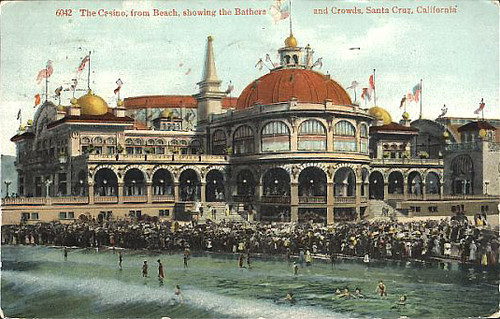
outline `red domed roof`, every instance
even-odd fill
[[[292,97],[296,98],[299,102],[312,103],[324,103],[326,99],[330,99],[334,105],[351,105],[352,102],[349,96],[342,86],[330,79],[330,77],[314,71],[306,69],[280,69],[272,71],[256,80],[247,86],[240,95],[237,102],[237,109],[242,109],[250,107],[256,103],[267,105],[275,103],[290,101]]]

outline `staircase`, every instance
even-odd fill
[[[198,222],[203,223],[208,219],[215,221],[223,221],[221,220],[229,221],[227,220],[236,221],[246,221],[246,213],[244,216],[242,213],[243,208],[238,205],[234,205],[232,210],[227,215],[226,210],[226,206],[225,202],[212,202],[208,203],[203,203],[201,207],[203,208],[203,216],[199,215],[198,218]],[[215,208],[216,211],[215,220],[212,215],[212,208]]]
[[[407,216],[399,211],[389,204],[382,200],[369,200],[369,202],[370,214],[369,219],[386,219],[388,220],[392,218],[404,217],[408,217]]]

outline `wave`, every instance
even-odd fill
[[[179,301],[175,296],[167,283],[162,287],[145,286],[144,284],[97,278],[90,279],[72,278],[54,275],[35,275],[22,272],[6,270],[2,273],[3,281],[9,283],[9,288],[32,295],[38,295],[42,296],[49,291],[80,296],[92,297],[95,303],[93,311],[101,309],[119,308],[124,305],[137,304],[155,304],[166,308],[164,316],[172,316],[168,312],[168,307],[179,306]],[[202,290],[191,286],[184,286],[183,291],[183,306],[203,310],[212,315],[217,314],[229,317],[250,318],[354,318],[348,315],[334,312],[327,309],[320,309],[298,304],[293,306],[285,304],[277,304],[269,300],[248,300],[231,296],[227,296]],[[85,314],[75,314],[77,318]]]

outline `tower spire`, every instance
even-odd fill
[[[215,63],[215,61],[213,51],[213,37],[208,35],[207,40],[207,46],[203,76],[202,81],[199,83],[208,82],[220,82],[220,80],[217,74]]]

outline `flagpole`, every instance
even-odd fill
[[[374,96],[374,106],[376,106],[376,94],[375,75],[376,69],[373,69],[373,82],[374,86],[373,90]]]
[[[290,0],[290,35],[292,35],[293,34],[292,29],[292,0]]]
[[[48,64],[46,64],[46,70],[45,68],[46,73],[45,76],[46,74],[45,79],[46,77],[45,86],[46,86],[45,89],[45,102],[49,101],[48,100],[48,76],[49,78],[48,71],[49,73],[48,68]]]
[[[354,94],[355,100],[354,99],[355,103],[357,100],[356,91],[356,87],[353,87]]]
[[[419,91],[420,99],[420,112],[419,119],[422,119],[422,104],[423,94],[422,79],[420,81],[420,93]]]
[[[89,62],[88,71],[88,90],[90,90],[90,83],[91,67],[91,51],[89,51],[89,59],[88,64]]]

